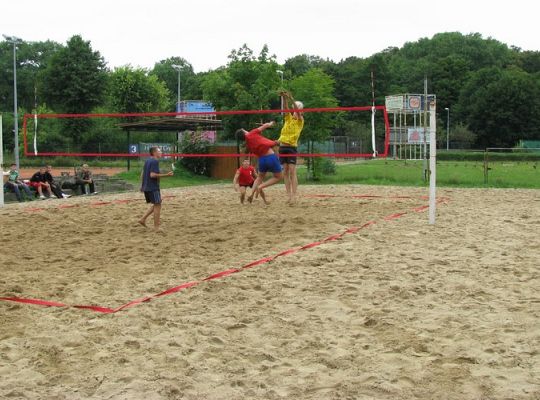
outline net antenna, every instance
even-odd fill
[[[375,67],[372,63],[371,68],[371,89],[372,93],[371,122],[372,144],[373,158],[377,157],[376,143],[375,134],[375,116],[376,112],[375,103],[375,74],[374,69]]]
[[[38,153],[37,148],[37,131],[38,121],[37,114],[37,110],[35,110],[34,117],[34,135],[33,144],[34,150],[34,154],[36,157]]]
[[[33,142],[34,150],[34,155],[38,156],[36,155],[38,154],[37,147],[37,131],[38,123],[37,112],[38,108],[37,99],[37,86],[34,86],[34,138]]]

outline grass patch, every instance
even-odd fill
[[[196,175],[178,166],[175,171],[174,176],[161,179],[160,182],[160,186],[162,189],[179,187],[214,184],[228,182],[228,181],[218,180],[203,176]],[[132,184],[136,187],[139,187],[141,182],[140,177],[142,167],[137,168],[137,167],[129,171],[118,174],[118,177]],[[232,176],[230,181],[232,183]]]
[[[538,162],[524,162],[514,163],[510,166],[502,162],[493,162],[489,163],[488,183],[484,185],[484,168],[482,162],[454,161],[438,161],[437,166],[437,185],[452,187],[487,187],[510,188],[540,188],[540,170],[537,166]],[[303,183],[332,184],[359,184],[382,185],[415,186],[428,186],[428,182],[423,179],[423,161],[383,160],[371,160],[345,164],[337,164],[336,175],[325,175],[317,182],[306,181],[306,168],[300,165],[298,169],[299,182]]]
[[[456,161],[438,161],[437,166],[437,186],[444,187],[470,187],[523,188],[540,189],[540,167],[537,162],[521,162],[517,163],[499,162],[493,162],[489,164],[488,183],[484,185],[484,169],[482,162]],[[427,187],[429,183],[423,179],[423,161],[383,160],[371,160],[336,165],[336,173],[331,175],[322,175],[318,181],[310,181],[306,179],[307,171],[305,166],[298,165],[298,175],[300,184],[355,184],[378,185],[410,186]],[[177,168],[173,177],[161,179],[161,188],[167,188],[232,182],[233,175],[229,180],[218,180],[202,176],[195,175],[182,168]],[[132,171],[119,174],[119,177],[133,184],[137,187],[140,183],[140,175],[141,167],[134,167]]]

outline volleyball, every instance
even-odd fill
[[[295,101],[295,104],[298,109],[303,109],[304,107],[303,103],[300,101]]]

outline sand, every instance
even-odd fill
[[[73,305],[96,305],[112,308],[187,282],[199,282],[196,286],[109,315],[70,307],[49,307],[0,301],[0,399],[540,399],[540,190],[440,189],[437,194],[449,200],[438,206],[436,226],[428,225],[426,212],[412,211],[425,203],[426,188],[351,186],[301,186],[302,197],[295,207],[286,206],[283,186],[269,189],[270,207],[257,202],[242,207],[230,186],[215,186],[164,190],[163,233],[159,235],[135,223],[147,207],[137,192],[7,205],[0,213],[1,239],[0,296],[42,299]],[[376,223],[333,240],[218,279],[202,281],[210,275],[327,238],[371,221]],[[401,212],[400,218],[384,219]],[[367,194],[381,197],[352,197]]]

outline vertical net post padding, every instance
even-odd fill
[[[430,162],[429,166],[430,170],[430,179],[429,202],[429,224],[435,224],[436,206],[436,114],[435,110],[436,106],[435,100],[429,103],[430,113]]]
[[[33,144],[34,148],[34,155],[37,156],[37,127],[38,123],[37,114],[36,112],[34,115],[34,140]]]
[[[372,144],[372,148],[373,154],[371,155],[375,158],[377,155],[376,145],[375,130],[375,118],[376,110],[374,105],[372,106],[371,119],[371,124]]]
[[[0,208],[4,208],[4,194],[3,173],[3,134],[2,119],[2,115],[0,112],[0,168],[2,176],[2,182],[0,186]]]
[[[376,148],[375,129],[375,111],[376,113],[375,104],[375,93],[374,72],[374,65],[372,65],[371,68],[371,78],[372,100],[372,104],[371,113],[372,111],[371,120],[372,142],[372,146],[373,156],[375,159],[377,152]]]

